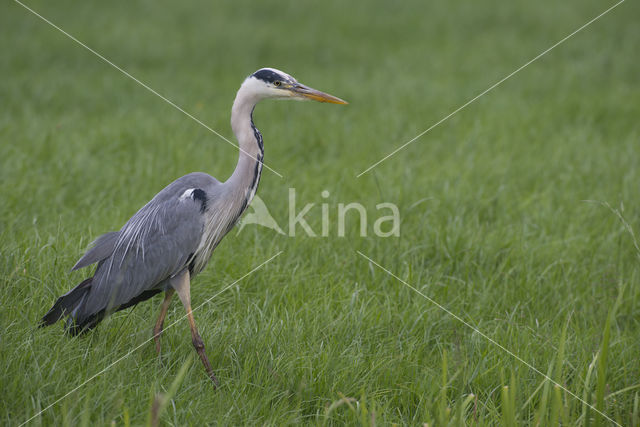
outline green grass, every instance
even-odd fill
[[[328,238],[288,237],[254,225],[228,235],[191,289],[196,306],[277,252],[283,254],[194,313],[222,387],[215,392],[194,353],[185,320],[165,331],[161,360],[149,342],[32,420],[31,425],[145,424],[155,398],[162,424],[346,424],[515,425],[520,424],[609,425],[604,418],[358,255],[358,249],[621,424],[639,426],[640,364],[640,255],[631,232],[640,233],[640,90],[638,4],[629,0],[360,179],[358,173],[613,4],[607,1],[439,1],[431,2],[319,2],[27,2],[33,8],[229,138],[229,108],[243,77],[262,66],[280,67],[306,83],[351,101],[347,107],[266,101],[256,109],[255,119],[265,138],[267,164],[285,176],[281,179],[266,170],[258,192],[282,227],[286,224],[288,187],[296,187],[299,204],[316,202],[307,220],[316,231],[321,225],[320,202],[329,203],[333,227],[338,203],[361,202],[375,219],[375,204],[393,201],[402,212],[399,238],[361,237],[353,220],[344,239],[332,229]],[[34,325],[55,300],[89,273],[68,271],[90,241],[100,234],[117,228],[169,181],[192,171],[206,171],[224,180],[235,167],[237,151],[16,4],[4,1],[0,8],[0,106],[0,424],[15,425],[25,421],[150,338],[161,297],[114,315],[85,337],[68,338],[59,325],[39,331]],[[167,322],[182,317],[184,309],[174,301]]]

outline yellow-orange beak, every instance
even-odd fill
[[[314,100],[320,102],[324,102],[338,104],[348,104],[348,102],[336,97],[309,87],[299,83],[296,83],[289,88],[292,92],[299,96],[303,98]]]

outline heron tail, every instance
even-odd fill
[[[50,310],[44,315],[40,321],[39,326],[44,327],[51,325],[66,316],[67,318],[65,326],[66,331],[72,335],[77,335],[87,331],[93,328],[105,318],[110,313],[134,306],[140,302],[148,299],[163,290],[161,289],[153,289],[144,291],[127,302],[109,310],[102,308],[98,310],[94,310],[87,308],[85,302],[91,290],[93,278],[92,276],[82,282],[70,291],[58,298]]]
[[[41,327],[52,325],[65,316],[71,315],[73,318],[73,312],[79,308],[87,295],[91,288],[93,277],[90,277],[82,282],[70,291],[57,299],[57,300],[51,308],[42,318],[39,325]],[[76,333],[71,326],[70,332],[75,335]],[[66,326],[69,330],[69,325]]]

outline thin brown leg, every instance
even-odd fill
[[[188,270],[183,271],[183,272],[171,279],[171,284],[177,293],[186,310],[192,337],[192,343],[202,362],[209,376],[213,382],[216,388],[219,384],[219,383],[213,372],[211,365],[207,357],[204,344],[198,332],[192,312],[190,301],[190,275]]]
[[[160,337],[163,330],[163,326],[164,320],[168,311],[172,297],[175,292],[174,288],[169,288],[165,293],[165,297],[161,305],[160,313],[153,330],[154,335],[153,336],[155,343],[156,351],[159,356],[161,350]]]

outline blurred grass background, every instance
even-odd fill
[[[288,237],[254,225],[229,234],[193,286],[192,298],[196,306],[280,250],[284,254],[194,313],[222,388],[214,392],[199,362],[178,374],[193,352],[185,321],[164,332],[162,358],[158,360],[151,342],[32,420],[30,424],[145,424],[154,395],[167,392],[177,375],[181,380],[160,418],[163,424],[373,424],[604,424],[608,421],[356,254],[363,252],[621,424],[638,425],[640,330],[639,256],[632,233],[640,228],[639,173],[640,88],[638,3],[628,1],[366,175],[355,175],[613,4],[601,1],[439,1],[427,2],[123,2],[30,2],[25,3],[230,139],[229,111],[242,78],[264,65],[283,69],[309,85],[349,100],[348,107],[266,101],[256,109],[254,120],[265,137],[266,163],[285,176],[281,179],[265,170],[258,193],[283,229],[288,222],[288,187],[295,188],[299,205],[317,203],[306,218],[317,233],[321,223],[320,203],[329,203],[332,228],[337,222],[337,203],[361,202],[369,211],[368,237],[359,237],[359,223],[349,218],[347,237],[339,238],[333,227],[328,238]],[[111,317],[85,337],[69,339],[58,326],[38,331],[34,326],[55,299],[85,277],[87,272],[67,272],[89,242],[103,232],[118,229],[135,211],[172,180],[191,171],[205,171],[222,180],[234,169],[238,151],[14,3],[0,4],[0,104],[0,273],[0,394],[0,423],[19,425],[151,337],[160,297]],[[371,230],[381,202],[397,203],[401,213],[400,238],[377,238]],[[184,315],[181,305],[173,302],[168,323]]]

